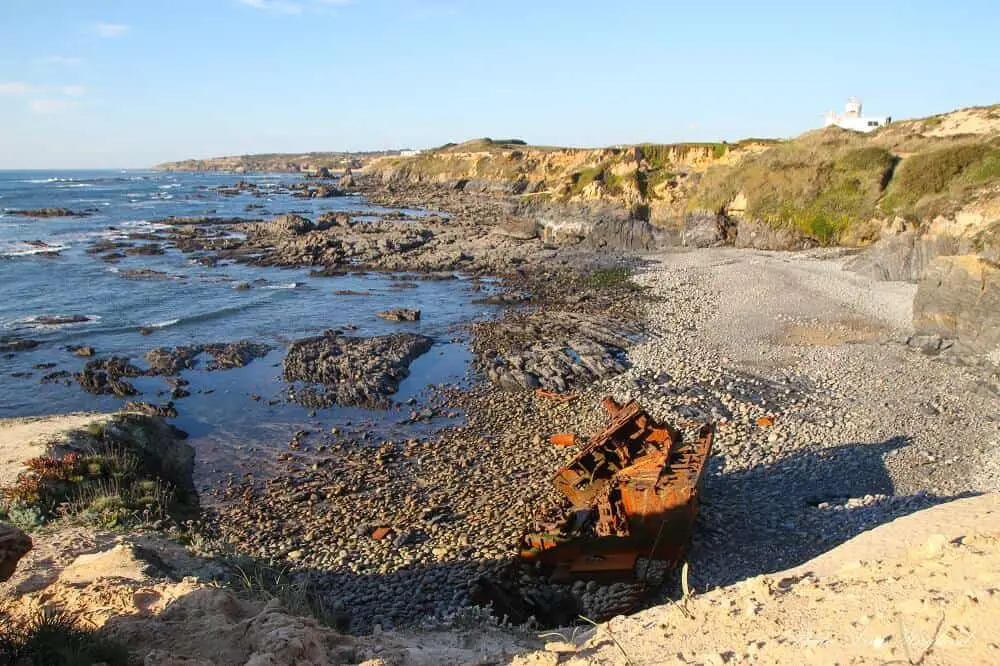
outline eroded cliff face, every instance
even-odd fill
[[[661,242],[677,244],[693,186],[705,170],[714,165],[730,165],[766,149],[773,141],[754,140],[733,144],[720,143],[657,145],[651,144],[593,149],[552,148],[528,146],[515,142],[497,142],[487,139],[448,146],[411,157],[397,157],[375,160],[364,171],[371,184],[392,187],[437,186],[473,193],[515,197],[515,214],[538,222],[544,237],[555,241],[573,239],[596,245],[648,250]]]

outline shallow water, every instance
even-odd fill
[[[128,233],[156,230],[155,221],[172,216],[266,217],[291,211],[311,216],[333,210],[365,211],[374,217],[388,209],[368,206],[359,196],[307,201],[272,192],[268,197],[223,197],[211,189],[244,178],[265,186],[291,183],[301,179],[293,175],[230,176],[218,174],[165,174],[149,172],[7,172],[0,172],[0,337],[27,338],[43,342],[37,349],[0,357],[0,417],[119,408],[122,399],[87,394],[76,384],[39,384],[42,375],[62,370],[76,373],[84,363],[65,348],[71,345],[93,345],[99,356],[128,355],[141,367],[144,354],[155,347],[252,339],[274,345],[274,352],[242,369],[215,372],[189,371],[181,376],[191,381],[191,396],[177,401],[177,425],[191,433],[204,477],[233,470],[235,460],[261,468],[270,457],[260,453],[283,450],[293,432],[303,429],[327,430],[346,421],[388,436],[409,436],[414,426],[400,424],[414,407],[404,406],[387,412],[338,407],[316,413],[286,402],[280,367],[288,341],[335,328],[358,327],[350,334],[367,335],[409,330],[435,338],[435,348],[415,362],[395,399],[425,401],[429,384],[454,383],[467,376],[469,359],[462,324],[493,309],[470,303],[484,286],[468,280],[414,281],[416,288],[394,288],[396,275],[364,274],[312,279],[308,269],[259,268],[224,262],[210,269],[168,246],[164,256],[136,256],[110,265],[84,252],[97,239],[124,239]],[[36,219],[10,216],[8,211],[46,207],[97,211],[89,217]],[[145,378],[132,382],[144,394],[135,398],[155,403],[167,400],[167,384],[162,378]],[[383,321],[375,313],[393,307],[419,308],[424,313],[420,322],[402,324]],[[127,280],[118,273],[128,268],[147,268],[168,273],[168,280]],[[58,325],[39,324],[38,317],[84,315],[88,321]],[[370,292],[367,296],[343,295],[338,291]],[[245,210],[247,204],[264,205],[264,209]],[[251,283],[251,289],[234,289],[238,283]],[[34,367],[55,362],[51,370]]]

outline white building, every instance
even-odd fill
[[[414,150],[409,149],[400,151],[400,157],[412,157],[421,154],[422,150]]]
[[[844,113],[840,114],[830,111],[825,114],[825,126],[829,127],[835,125],[845,129],[863,132],[870,132],[891,122],[891,116],[864,116],[862,112],[862,101],[856,98],[852,98],[847,101]]]

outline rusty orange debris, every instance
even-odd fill
[[[550,441],[552,445],[560,447],[571,447],[576,445],[576,435],[573,433],[559,433],[551,436]]]
[[[687,441],[678,430],[655,422],[634,400],[623,406],[606,397],[603,403],[611,417],[611,425],[593,436],[572,460],[555,474],[554,484],[566,499],[565,507],[537,518],[538,530],[521,538],[521,557],[552,567],[552,579],[594,578],[615,579],[634,578],[637,558],[661,560],[671,567],[679,565],[692,536],[706,462],[710,454],[715,427],[708,423],[699,428],[696,436]]]

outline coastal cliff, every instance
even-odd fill
[[[313,152],[301,154],[288,153],[229,156],[204,159],[191,159],[182,161],[162,163],[153,167],[154,171],[177,172],[269,173],[321,173],[362,167],[373,159],[399,154],[399,151],[371,151],[354,153],[348,152]]]
[[[730,143],[619,146],[597,150],[529,146],[520,141],[483,139],[449,145],[414,156],[377,158],[364,169],[369,188],[396,191],[429,187],[504,199],[519,229],[530,227],[548,241],[583,241],[593,246],[641,250],[673,246],[705,247],[726,245],[767,250],[802,250],[822,245],[862,249],[849,268],[877,279],[920,282],[918,337],[957,339],[972,352],[1000,355],[992,336],[984,333],[1000,315],[995,309],[997,264],[1000,260],[1000,104],[894,123],[868,134],[830,127],[782,141],[753,139]],[[951,270],[943,257],[960,257],[957,266],[976,265],[975,271]]]

